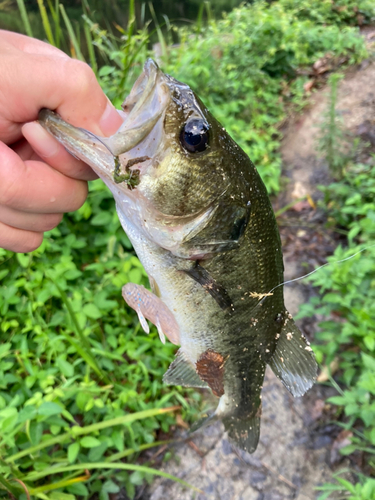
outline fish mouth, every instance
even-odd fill
[[[143,72],[135,83],[129,95],[122,105],[123,113],[125,119],[123,123],[115,134],[108,138],[100,138],[101,142],[105,145],[114,156],[119,156],[130,151],[140,144],[151,132],[163,114],[167,105],[169,98],[169,92],[166,83],[166,77],[155,62],[149,58],[145,63]]]
[[[58,140],[74,156],[90,165],[96,173],[106,181],[113,182],[113,175],[116,164],[126,167],[131,159],[133,169],[140,170],[141,175],[149,166],[162,141],[163,133],[163,119],[170,97],[170,92],[167,83],[167,78],[152,59],[148,59],[145,64],[143,72],[136,81],[129,95],[122,105],[122,114],[124,121],[116,133],[109,137],[98,136],[84,129],[75,127],[69,124],[52,111],[45,109],[41,110],[38,117],[39,123]],[[137,165],[135,159],[142,157],[142,165]],[[147,152],[147,161],[143,158]]]

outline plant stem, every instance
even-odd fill
[[[24,0],[17,0],[17,4],[20,12],[21,18],[22,19],[26,34],[31,37],[33,37],[33,33],[30,24],[27,12],[25,5]]]
[[[130,464],[118,463],[98,462],[100,463],[84,463],[76,465],[66,466],[64,467],[48,468],[43,471],[29,474],[26,479],[35,481],[46,476],[53,474],[78,470],[107,469],[113,469],[137,471],[150,474],[157,475],[170,479],[184,486],[194,490],[199,493],[203,493],[203,491],[177,477],[162,471],[143,466]]]
[[[80,427],[76,426],[71,429],[71,431],[23,450],[9,457],[4,461],[7,463],[12,463],[26,455],[30,455],[42,449],[58,444],[62,443],[86,434],[110,427],[129,424],[135,421],[163,414],[164,413],[176,411],[176,410],[182,408],[179,406],[171,406],[173,407],[146,410],[104,421],[84,427]]]
[[[4,488],[17,498],[17,497],[19,494],[19,488],[16,487],[11,485],[1,474],[0,477],[0,482],[4,487]]]
[[[112,455],[106,458],[106,462],[113,462],[121,459],[138,452],[144,451],[144,450],[159,446],[176,442],[176,440],[170,439],[172,440],[157,441],[152,443],[148,443],[140,446],[136,449],[131,448],[123,451]]]

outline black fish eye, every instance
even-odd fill
[[[209,140],[208,128],[206,123],[201,119],[191,119],[184,125],[181,131],[180,136],[180,140],[182,147],[186,150],[191,153],[197,153],[206,150]]]

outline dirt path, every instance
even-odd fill
[[[327,424],[321,417],[324,412],[324,400],[332,390],[316,385],[305,397],[295,399],[288,393],[269,369],[263,392],[263,411],[260,444],[253,456],[245,453],[237,454],[226,439],[221,422],[193,435],[190,443],[184,443],[174,448],[174,457],[161,468],[165,471],[171,473],[202,489],[205,494],[195,494],[168,480],[157,479],[149,490],[138,497],[146,500],[292,500],[313,500],[319,495],[315,488],[332,478],[331,451],[333,442],[338,433],[338,428]],[[285,134],[282,149],[284,172],[290,182],[277,203],[281,206],[308,193],[314,197],[317,185],[327,182],[329,178],[326,164],[316,156],[317,123],[320,121],[327,103],[327,88],[313,95],[309,110],[289,127]],[[321,215],[307,206],[300,205],[297,211],[291,211],[285,219],[281,219],[281,231],[284,248],[285,279],[290,280],[307,272],[300,264],[307,261],[313,268],[325,261],[326,255],[332,252],[336,244],[333,238],[325,231]],[[338,107],[348,128],[356,133],[375,134],[375,63],[365,62],[360,67],[348,73],[339,88]],[[285,287],[286,304],[292,314],[296,313],[301,303],[307,300],[312,289],[300,282]],[[324,249],[317,255],[316,248]]]
[[[327,166],[317,153],[316,148],[320,124],[327,106],[329,90],[326,87],[312,96],[309,109],[286,129],[282,145],[283,171],[289,182],[277,201],[277,207],[281,207],[308,194],[315,198],[318,194],[316,186],[329,183],[330,179]],[[285,268],[285,280],[289,280],[306,273],[306,267],[302,267],[300,263],[309,263],[309,269],[314,269],[325,262],[325,257],[331,253],[336,246],[336,242],[324,227],[320,213],[312,210],[306,202],[296,207],[301,211],[290,211],[286,221],[280,220]],[[360,136],[366,141],[375,143],[375,63],[366,60],[359,67],[349,70],[339,87],[336,111],[342,116],[345,127],[353,136]],[[286,301],[292,315],[296,314],[300,305],[305,301],[308,288],[302,282],[284,286]],[[295,228],[291,238],[290,232],[284,229],[284,223]],[[316,255],[315,246],[325,253]]]

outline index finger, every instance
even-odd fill
[[[115,109],[106,97],[95,77],[94,73],[86,63],[66,57],[58,57],[47,50],[43,53],[26,53],[10,42],[11,48],[7,50],[1,50],[1,64],[2,70],[0,76],[1,89],[0,102],[1,119],[0,128],[0,139],[9,144],[19,140],[21,136],[21,125],[27,122],[36,120],[40,109],[44,107],[55,110],[67,121],[76,126],[85,128],[99,135],[109,135],[115,132],[123,121]],[[7,36],[2,41],[2,46],[7,45],[12,37]]]
[[[0,35],[1,39],[5,41],[12,46],[26,53],[52,55],[52,56],[69,58],[69,56],[61,50],[49,44],[37,39],[28,36],[13,32],[4,30],[0,30]]]
[[[22,161],[16,153],[5,145],[0,142],[0,153],[2,160],[0,171],[0,205],[12,209],[24,212],[45,214],[60,213],[77,210],[85,201],[87,194],[87,182],[70,178],[40,161],[30,160]]]

